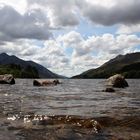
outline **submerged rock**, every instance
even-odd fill
[[[26,115],[28,116],[24,116],[24,123],[29,123],[29,122],[33,124],[31,125],[41,125],[45,126],[52,125],[66,125],[77,128],[77,127],[80,128],[93,129],[95,133],[97,133],[101,130],[101,126],[97,121],[92,118],[84,118],[76,116],[68,115],[57,115],[53,116],[39,115]]]
[[[37,115],[33,114],[29,115],[23,115],[19,114],[21,115],[10,116],[10,117],[15,118],[13,121],[8,119],[11,123],[12,124],[8,125],[8,130],[11,131],[19,131],[17,132],[20,137],[20,135],[24,136],[24,138],[37,140],[42,139],[40,140],[53,140],[66,139],[73,140],[90,139],[94,139],[94,137],[102,131],[101,129],[101,125],[95,119],[91,118],[86,118],[81,116],[65,115],[55,115],[51,116],[45,115]],[[46,137],[47,135],[47,139]]]
[[[114,92],[116,91],[112,88],[106,88],[106,89],[102,91],[104,92]]]
[[[33,83],[34,86],[42,86],[55,85],[60,84],[59,80],[55,79],[57,80],[47,80],[43,81],[39,80],[34,80]]]
[[[129,86],[127,82],[124,77],[125,76],[119,75],[121,74],[117,74],[113,76],[111,76],[111,77],[107,79],[107,85],[112,86],[117,88],[121,88],[128,87]]]
[[[0,75],[0,84],[15,84],[15,80],[13,76],[14,75],[8,74],[4,74],[6,75]]]

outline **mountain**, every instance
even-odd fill
[[[83,78],[87,79],[94,78],[108,78],[108,77],[117,73],[119,73],[123,75],[127,78],[140,78],[140,52],[135,52],[137,53],[132,53],[124,55],[119,55],[116,57],[107,62],[98,68],[94,69],[91,69],[79,75],[77,75],[71,78]]]
[[[25,61],[15,56],[14,55],[10,56],[9,55],[5,53],[1,53],[0,56],[0,74],[9,73],[13,74],[15,77],[22,78],[66,78],[63,76],[61,76],[54,73],[44,67],[43,66],[32,61]]]

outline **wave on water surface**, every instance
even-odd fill
[[[139,95],[140,87],[140,80],[128,80],[130,87],[123,89],[115,89],[115,92],[111,93],[101,91],[106,88],[105,87],[103,79],[97,80],[72,80],[68,79],[66,80],[62,80],[62,84],[56,86],[44,87],[34,87],[32,84],[33,80],[26,79],[22,80],[20,79],[16,79],[16,85],[0,85],[0,127],[1,125],[0,134],[0,139],[11,140],[40,140],[38,139],[45,140],[57,140],[61,139],[76,140],[88,140],[92,139],[97,140],[139,140],[140,138],[140,130],[139,126],[140,122],[140,93]]]

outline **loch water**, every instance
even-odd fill
[[[62,83],[56,86],[41,87],[37,87],[33,86],[33,79],[16,79],[16,85],[0,85],[0,140],[140,140],[140,79],[127,79],[129,86],[128,88],[116,88],[115,92],[111,93],[102,91],[106,88],[105,79],[86,79],[82,80],[72,79],[68,79],[60,80]],[[96,123],[99,123],[101,129],[96,128]],[[92,123],[94,119],[94,124],[92,128],[91,123]],[[42,121],[42,118],[47,121]]]

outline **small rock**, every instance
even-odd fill
[[[112,88],[107,88],[103,91],[106,92],[114,92],[116,91]]]

